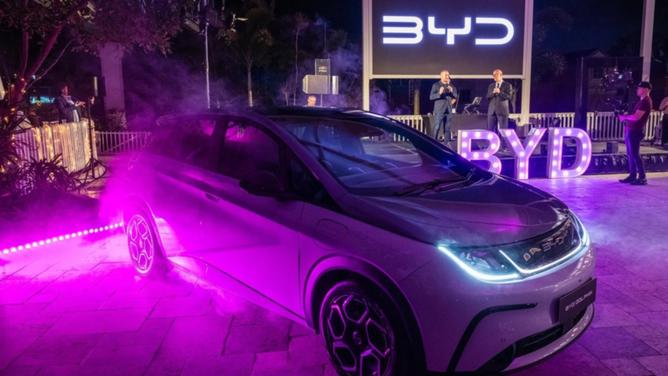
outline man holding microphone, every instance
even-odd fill
[[[499,131],[499,129],[506,129],[508,126],[509,110],[509,101],[512,97],[512,86],[503,80],[503,72],[499,69],[494,69],[493,74],[494,82],[488,86],[487,99],[489,100],[488,115],[488,129],[490,130]]]
[[[444,141],[446,145],[451,141],[450,117],[454,112],[455,106],[458,96],[457,90],[455,86],[451,84],[449,72],[443,69],[440,73],[440,80],[433,84],[430,93],[430,100],[434,101],[433,116],[434,114],[434,122],[433,137],[438,141],[441,128],[444,128]]]

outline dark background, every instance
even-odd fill
[[[590,56],[639,56],[643,0],[534,0],[531,112],[573,112],[575,102],[575,69],[578,58]],[[124,57],[124,66],[127,112],[130,119],[183,109],[202,107],[204,50],[201,36],[184,29],[173,41],[171,55],[132,51]],[[325,104],[361,107],[361,67],[362,15],[361,0],[320,1],[312,0],[276,0],[276,18],[288,17],[298,12],[309,18],[313,24],[300,40],[309,53],[300,52],[300,74],[312,74],[314,57],[331,57],[337,61],[333,66],[334,73],[346,78],[339,97],[324,97]],[[412,93],[415,88],[421,89],[420,113],[431,112],[431,104],[428,100],[428,89],[439,73],[436,69],[433,80],[374,80],[372,101],[375,111],[386,113],[411,113]],[[99,74],[99,63],[96,57],[78,51],[67,54],[35,90],[54,93],[57,82],[70,81],[75,95],[86,96],[91,76]],[[212,41],[212,78],[214,82],[214,103],[244,103],[246,82],[243,69],[224,58],[217,41]],[[668,90],[668,1],[658,0],[656,4],[652,67],[653,96],[655,108]],[[285,58],[273,58],[266,64],[254,68],[255,97],[259,103],[281,103],[280,86],[293,70],[289,47]],[[0,33],[0,74],[6,77],[11,75],[19,39],[16,33],[2,29]],[[461,92],[461,102],[466,103],[476,96],[483,96],[490,80],[454,80]],[[276,40],[285,40],[287,47],[292,39],[289,19],[277,26]],[[327,25],[329,40],[329,51],[322,47],[323,23]],[[333,30],[346,41],[333,47]]]

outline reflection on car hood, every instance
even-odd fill
[[[370,223],[421,241],[435,244],[444,242],[464,246],[474,246],[511,243],[540,235],[560,224],[564,219],[561,214],[565,208],[564,204],[548,194],[527,185],[498,176],[494,176],[490,179],[474,183],[472,185],[441,192],[428,191],[421,195],[400,197],[394,196],[385,197],[349,196],[345,203],[351,214]]]

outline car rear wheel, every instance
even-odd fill
[[[400,318],[396,305],[390,298],[374,289],[368,288],[355,281],[346,281],[334,285],[325,296],[321,305],[319,321],[321,332],[330,358],[339,374],[345,376],[384,376],[417,375],[419,370],[411,369],[413,355],[408,344],[407,332]]]
[[[166,270],[162,252],[150,217],[142,212],[138,211],[131,214],[126,221],[126,231],[129,253],[133,266],[138,274],[143,275],[150,275],[163,273]]]

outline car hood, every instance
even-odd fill
[[[391,231],[428,243],[454,244],[462,246],[473,246],[505,244],[528,239],[545,233],[558,226],[566,219],[564,215],[566,208],[564,204],[552,196],[528,185],[495,175],[488,179],[478,181],[466,186],[441,192],[426,192],[418,196],[389,196],[381,197],[349,195],[345,201],[352,214],[361,219]]]

